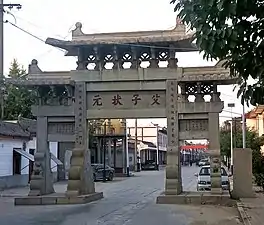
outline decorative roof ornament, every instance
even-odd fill
[[[73,30],[72,31],[72,36],[81,36],[85,34],[82,32],[82,23],[81,22],[77,22],[75,25],[75,29]]]
[[[31,62],[31,63],[28,67],[28,74],[35,74],[42,73],[42,71],[39,67],[38,65],[38,61],[35,59],[34,58]]]
[[[174,30],[178,30],[184,32],[185,33],[186,32],[186,28],[182,20],[179,16],[176,16],[176,25],[174,29]]]
[[[176,19],[176,25],[182,25],[183,24],[182,19],[179,19],[181,18],[177,16]]]

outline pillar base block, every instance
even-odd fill
[[[231,207],[236,206],[236,201],[230,198],[230,196],[228,192],[224,192],[221,194],[213,194],[209,192],[208,193],[198,192],[184,192],[179,195],[165,195],[165,193],[163,193],[159,196],[157,197],[156,202],[158,204],[180,204],[201,205],[218,205]]]
[[[89,195],[95,193],[95,189],[93,177],[93,173],[92,168],[89,162],[90,160],[90,150],[85,150],[82,148],[74,148],[72,152],[71,163],[70,169],[69,172],[69,176],[66,194],[68,196],[78,196]]]
[[[96,192],[98,193],[94,193],[86,195],[72,196],[68,196],[64,194],[55,193],[50,195],[42,196],[33,196],[21,197],[15,198],[14,203],[16,205],[57,205],[76,204],[85,204],[102,199],[103,197],[103,192]]]

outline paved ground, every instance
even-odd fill
[[[233,225],[237,224],[235,216],[236,210],[231,208],[220,208],[205,206],[196,207],[186,206],[164,205],[155,205],[155,198],[164,190],[164,171],[150,171],[137,173],[135,177],[124,179],[119,179],[119,181],[108,183],[96,183],[96,190],[104,192],[105,198],[97,202],[85,205],[63,206],[39,206],[17,207],[13,206],[13,198],[9,197],[4,197],[0,198],[0,225],[18,225],[22,224],[29,225],[130,225],[134,224],[141,225],[158,225],[162,224],[167,225],[219,225],[217,224]],[[194,174],[197,170],[196,166],[191,167],[184,167],[182,171],[184,187],[189,190],[195,189],[195,178]],[[25,189],[10,190],[9,193],[18,194],[22,195],[23,190],[25,194],[27,190]],[[61,191],[66,188],[64,184],[58,184],[56,189]]]

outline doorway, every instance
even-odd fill
[[[29,173],[28,182],[29,184],[31,180],[31,176],[33,172],[34,162],[30,160],[29,161]],[[34,157],[35,149],[29,149],[29,154],[33,155]]]
[[[14,148],[13,151],[13,175],[20,175],[21,173],[21,153],[20,155],[17,151],[16,152]],[[20,148],[19,150],[21,150]]]

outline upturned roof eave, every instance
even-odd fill
[[[148,46],[151,42],[152,44],[151,38],[146,38],[146,40],[134,39],[135,40],[123,39],[116,40],[112,42],[108,40],[78,40],[66,41],[58,39],[52,38],[47,38],[45,42],[47,44],[54,47],[62,49],[67,51],[66,56],[76,56],[76,52],[77,48],[81,47],[99,45],[138,45],[143,47],[144,44],[148,44]],[[174,42],[179,44],[180,45],[185,45],[182,47],[183,51],[179,46],[179,51],[187,52],[198,51],[198,50],[197,46],[193,43],[192,42],[193,37],[191,33],[189,35],[178,37],[168,37],[170,38],[162,37],[156,38],[156,42],[153,38],[153,43],[163,43],[167,42],[171,43]]]

